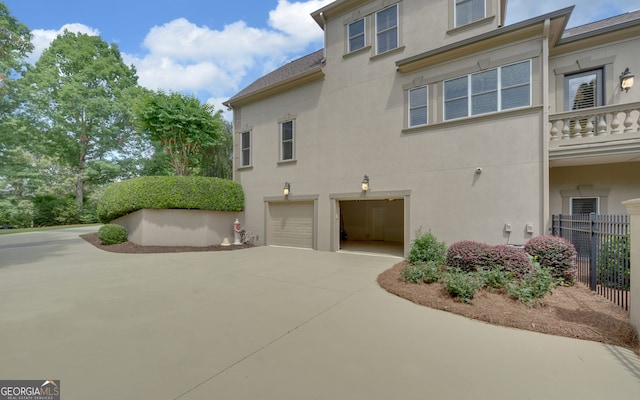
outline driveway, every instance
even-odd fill
[[[265,247],[237,251],[171,254],[127,255],[103,252],[77,238],[79,233],[90,231],[96,227],[0,236],[0,379],[60,379],[62,399],[508,399],[637,399],[640,394],[640,359],[627,349],[494,326],[416,305],[387,293],[376,285],[377,275],[398,261],[392,258]]]

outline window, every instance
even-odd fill
[[[485,0],[455,0],[455,26],[457,27],[465,25],[484,18],[485,17],[486,9]]]
[[[376,49],[378,54],[397,48],[399,40],[398,35],[398,4],[387,8],[376,13]]]
[[[245,166],[251,166],[251,132],[244,132],[240,134],[241,149],[240,160],[240,165],[244,167]]]
[[[598,69],[592,71],[569,75],[565,77],[564,87],[565,97],[565,110],[570,111],[600,106],[603,106],[602,69]]]
[[[531,69],[530,60],[485,71],[449,80],[444,82],[444,120],[450,120],[465,117],[527,106],[531,105]]]
[[[348,51],[352,52],[365,47],[366,43],[365,36],[365,19],[363,18],[348,24],[348,36],[349,40],[348,45]]]
[[[409,90],[409,127],[413,127],[428,124],[428,87],[426,86],[421,87]]]
[[[280,161],[287,161],[294,160],[294,121],[290,121],[282,122],[280,125],[280,140],[281,144],[280,155]]]
[[[573,216],[573,214],[582,214],[599,213],[599,197],[584,197],[582,198],[571,198],[571,208],[570,212]]]

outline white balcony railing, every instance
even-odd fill
[[[564,146],[574,144],[578,145],[587,142],[604,142],[636,138],[640,130],[640,102],[591,108],[551,115],[549,119],[551,126],[550,133],[551,147]]]

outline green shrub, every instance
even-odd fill
[[[524,304],[531,307],[536,306],[543,297],[551,292],[555,286],[556,279],[555,279],[550,269],[543,267],[536,263],[532,274],[521,279],[512,281],[506,288],[508,294],[511,297],[519,300]]]
[[[446,260],[446,252],[447,250],[445,242],[439,242],[435,236],[430,232],[424,234],[420,229],[416,231],[416,237],[412,244],[408,258],[409,264],[420,264],[432,262],[440,266],[445,264]]]
[[[513,272],[505,269],[503,266],[498,266],[488,270],[483,269],[478,271],[478,276],[481,282],[482,286],[487,288],[488,290],[493,291],[497,290],[504,289],[516,278]]]
[[[433,262],[428,262],[430,263],[416,265],[410,264],[403,268],[400,273],[400,279],[405,282],[414,283],[434,283],[440,280],[443,276],[444,272],[439,265]]]
[[[98,236],[103,245],[110,245],[122,243],[127,241],[127,232],[125,228],[119,225],[113,224],[108,224],[101,226],[98,232]]]
[[[543,267],[548,268],[551,272],[554,278],[561,280],[563,283],[572,286],[575,282],[576,271],[575,262],[577,253],[574,246],[567,240],[563,238],[552,236],[540,236],[531,239],[525,245],[525,252],[530,255]]]
[[[482,287],[482,283],[476,273],[470,273],[457,269],[453,269],[444,275],[444,281],[445,287],[450,296],[456,298],[465,303],[470,303],[474,296],[476,291]]]
[[[33,222],[35,226],[50,226],[79,223],[78,215],[79,209],[75,201],[75,197],[68,196],[63,197],[52,195],[38,195],[32,199],[34,211]]]
[[[192,209],[222,211],[242,211],[244,207],[244,194],[240,184],[233,181],[217,178],[194,176],[147,176],[111,184],[106,188],[98,205],[98,216],[101,222],[106,223],[132,212],[142,209]]]
[[[612,237],[604,238],[601,243],[596,262],[597,282],[606,287],[625,290],[630,290],[630,235],[622,237]]]
[[[400,279],[405,282],[414,283],[418,283],[422,282],[425,274],[426,265],[415,265],[409,264],[401,270],[400,275]]]

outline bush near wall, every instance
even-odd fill
[[[525,245],[525,251],[532,256],[539,262],[542,267],[548,268],[551,272],[554,278],[558,278],[563,280],[565,285],[573,285],[575,281],[576,269],[575,263],[577,254],[574,246],[567,240],[563,238],[554,236],[540,236],[531,239]]]
[[[189,209],[238,212],[244,210],[244,193],[240,184],[230,180],[217,178],[193,176],[146,176],[112,184],[106,188],[102,197],[98,204],[98,216],[101,222],[108,223],[115,219],[141,209]]]
[[[113,224],[108,224],[101,226],[98,232],[98,236],[100,240],[103,245],[112,245],[126,242],[128,238],[127,230],[123,227],[119,225]]]

